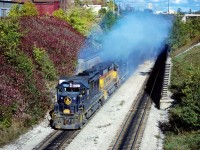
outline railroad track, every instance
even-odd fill
[[[133,109],[129,110],[129,115],[126,116],[122,130],[120,132],[117,137],[118,137],[113,144],[110,149],[136,149],[140,143],[142,139],[142,137],[145,127],[146,122],[148,117],[147,116],[149,112],[151,105],[151,100],[144,90],[145,87],[148,79],[148,77],[147,77],[136,99],[134,105],[133,103],[132,108]],[[76,136],[81,130],[74,130],[70,131],[64,130],[56,130],[53,132],[42,141],[39,145],[34,148],[36,150],[63,150]],[[95,113],[88,119],[87,123],[82,126],[84,127],[90,121],[99,110],[99,108],[96,113]],[[113,96],[111,95],[106,101],[111,97]]]
[[[48,136],[38,145],[33,149],[36,150],[61,150],[65,148],[72,140],[77,135],[79,131],[79,130],[70,131],[62,130],[56,130],[54,131]]]
[[[147,121],[151,106],[151,99],[145,91],[145,87],[147,82],[149,78],[147,77],[136,99],[132,105],[131,109],[128,114],[124,119],[122,127],[118,132],[115,139],[112,142],[110,146],[109,150],[124,150],[139,149],[139,146],[141,142],[145,127]]]
[[[132,105],[131,109],[125,118],[122,125],[122,128],[119,129],[115,139],[112,142],[109,148],[109,150],[135,150],[139,149],[142,138],[147,121],[149,114],[152,100],[156,98],[160,98],[159,88],[160,90],[161,88],[159,84],[162,84],[163,76],[162,77],[163,70],[159,67],[161,63],[165,62],[161,60],[162,55],[164,58],[164,52],[160,57],[160,59],[157,59],[155,63],[154,67],[150,74],[146,79],[142,86],[142,87],[133,104]]]

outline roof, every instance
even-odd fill
[[[88,69],[77,75],[69,77],[61,77],[59,80],[59,84],[63,82],[71,82],[69,81],[76,83],[80,83],[84,85],[85,87],[89,88],[90,85],[89,84],[90,82],[98,80],[100,75],[102,75],[107,72],[114,67],[114,63],[112,61],[108,61],[106,62],[100,63],[94,66],[90,69]]]
[[[22,3],[27,2],[40,3],[48,3],[51,2],[49,3],[55,2],[60,0],[10,0],[11,2],[15,2]]]

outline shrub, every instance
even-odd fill
[[[14,4],[9,11],[8,16],[11,17],[20,17],[21,15],[21,9],[19,4]]]
[[[106,14],[107,10],[105,8],[101,8],[98,13],[99,13],[100,16],[104,16]]]
[[[192,39],[196,37],[199,37],[200,33],[200,20],[197,16],[197,18],[194,17],[194,18],[187,19],[187,22],[185,23],[183,23],[180,16],[176,16],[174,20],[173,25],[171,32],[170,38],[169,39],[171,47],[171,48],[173,51],[185,45]]]
[[[66,12],[60,9],[54,12],[53,15],[54,16],[60,19],[62,19],[68,22],[72,27],[85,36],[87,36],[90,32],[91,28],[95,22],[95,14],[91,11],[93,10],[79,7],[75,7],[71,9],[70,9]]]
[[[105,15],[100,24],[100,25],[104,32],[106,32],[110,31],[113,26],[116,22],[117,21],[117,17],[112,11],[108,11]]]
[[[34,58],[33,46],[35,45],[37,47],[42,47],[44,51],[45,50],[55,67],[59,76],[65,75],[64,76],[73,74],[76,66],[75,65],[77,61],[77,55],[84,42],[85,38],[79,33],[72,28],[68,23],[62,20],[58,19],[54,17],[44,16],[41,17],[35,17],[27,18],[29,17],[24,17],[20,19],[20,29],[24,33],[21,42],[21,49],[30,57]]]
[[[170,122],[174,128],[175,126],[174,131],[178,132],[196,130],[200,127],[200,100],[199,102],[200,96],[200,63],[199,65],[200,50],[199,52],[200,47],[197,47],[192,49],[192,50],[173,60],[173,67],[172,78],[171,87],[172,91],[175,95],[175,98],[178,99],[178,103],[175,107],[170,110]]]
[[[8,14],[8,16],[13,17],[29,16],[37,16],[38,14],[38,13],[37,9],[33,3],[29,2],[25,2],[20,8],[20,5],[18,4],[16,4],[12,6]]]
[[[1,72],[0,77],[0,100],[1,104],[0,109],[0,130],[1,128],[0,136],[6,135],[4,133],[9,133],[8,137],[13,137],[11,131],[15,128],[15,124],[26,125],[25,120],[29,119],[30,121],[28,125],[29,126],[36,123],[36,121],[44,116],[45,112],[51,104],[50,99],[47,94],[42,77],[36,69],[31,56],[27,52],[20,49],[20,41],[23,35],[19,31],[19,24],[17,18],[8,18],[0,20],[0,60],[1,64],[0,71]],[[3,140],[0,140],[0,146],[2,143],[8,142],[9,138],[8,139],[4,138]],[[20,132],[15,133],[19,134]],[[28,50],[31,51],[31,49]]]
[[[56,71],[53,64],[50,59],[48,55],[45,50],[44,50],[40,48],[38,48],[34,46],[33,50],[34,58],[36,62],[38,65],[38,69],[42,71],[44,75],[45,80],[46,79],[53,80],[56,78]]]
[[[15,57],[15,53],[13,53],[13,49],[14,51],[17,47],[18,49],[19,40],[21,36],[22,35],[18,32],[19,28],[19,23],[17,19],[11,18],[13,19],[9,18],[4,19],[0,20],[0,36],[1,34],[0,43],[0,48],[2,52],[6,52],[11,54],[8,54],[13,57]]]
[[[66,20],[66,13],[61,9],[59,9],[53,12],[53,16],[63,20]]]
[[[37,16],[38,14],[37,8],[35,6],[32,2],[26,2],[24,3],[26,4],[22,5],[21,10],[21,16]]]

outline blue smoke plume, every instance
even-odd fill
[[[91,49],[91,46],[88,46],[83,49],[82,52],[87,51],[93,51],[97,52],[100,57],[100,60],[103,61],[109,60],[114,61],[119,60],[119,62],[122,60],[130,63],[129,66],[132,66],[132,71],[139,64],[148,59],[154,59],[158,56],[162,49],[162,47],[169,34],[171,26],[171,19],[167,16],[162,15],[146,14],[142,13],[136,14],[127,14],[123,16],[120,16],[120,18],[112,28],[106,35],[98,34],[95,32],[95,35],[92,34],[88,39],[87,42],[90,41],[92,42],[93,40],[100,39],[101,43],[97,49]],[[86,67],[84,69],[90,68],[94,65],[93,61],[92,64],[88,63],[85,65],[80,65]],[[81,58],[81,56],[78,57]]]
[[[102,47],[101,58],[105,60],[112,60],[117,58],[126,59],[130,59],[131,54],[132,55],[137,55],[138,59],[143,58],[148,58],[155,57],[160,53],[162,45],[163,44],[165,39],[168,37],[171,25],[170,20],[168,19],[164,16],[155,15],[151,14],[130,14],[126,16],[125,16],[118,20],[118,21],[113,27],[111,31],[103,38]]]

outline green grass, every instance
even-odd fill
[[[198,113],[195,108],[199,108],[198,102],[194,103],[195,102],[199,100],[198,98],[193,98],[189,96],[192,96],[197,95],[198,91],[198,89],[194,91],[192,91],[199,83],[198,74],[195,74],[195,72],[199,72],[200,68],[200,46],[197,46],[177,57],[173,57],[173,63],[171,83],[171,91],[176,95],[175,99],[178,100],[177,98],[181,99],[182,105],[175,105],[172,110],[176,115],[176,117],[169,118],[172,124],[171,125],[172,129],[170,131],[166,131],[164,145],[164,149],[167,150],[199,150],[200,148],[200,130],[196,130],[198,129],[195,125],[200,125],[198,120],[194,126],[191,121],[195,120],[190,118],[194,117],[193,112]],[[181,121],[185,121],[187,118],[191,119],[189,126],[184,122],[185,123],[180,123]],[[178,131],[176,135],[173,129],[176,127]],[[189,80],[192,74],[195,78]],[[184,96],[180,94],[182,94],[187,94]],[[169,115],[172,115],[171,111]],[[177,127],[174,125],[180,125]],[[194,106],[191,104],[195,104]],[[184,111],[187,110],[188,109],[188,111]]]
[[[177,55],[182,52],[183,52],[189,48],[193,45],[200,42],[200,36],[199,36],[195,38],[182,47],[177,49],[173,51],[172,51],[170,55],[172,56],[170,57],[173,57]]]
[[[189,51],[188,51],[177,57],[172,58],[173,64],[172,71],[171,86],[176,85],[180,85],[182,84],[184,80],[188,78],[188,72],[192,71],[190,70],[192,69],[199,70],[200,68],[200,46],[197,46],[195,47]],[[177,90],[177,86],[175,89]]]
[[[200,46],[197,46],[195,47],[189,51],[188,51],[177,57],[175,59],[182,63],[187,64],[185,63],[193,65],[195,67],[200,68]]]
[[[187,133],[186,131],[186,133],[175,135],[177,134],[170,134],[166,135],[166,137],[164,145],[164,149],[167,150],[199,150],[200,148],[200,129],[199,131]]]
[[[25,133],[30,129],[28,128],[23,127],[23,124],[18,122],[19,123],[15,122],[17,123],[13,123],[11,127],[7,128],[4,128],[4,130],[0,130],[0,135],[4,138],[0,138],[0,149],[6,144],[13,142],[14,140],[20,137],[20,135],[24,134]]]

